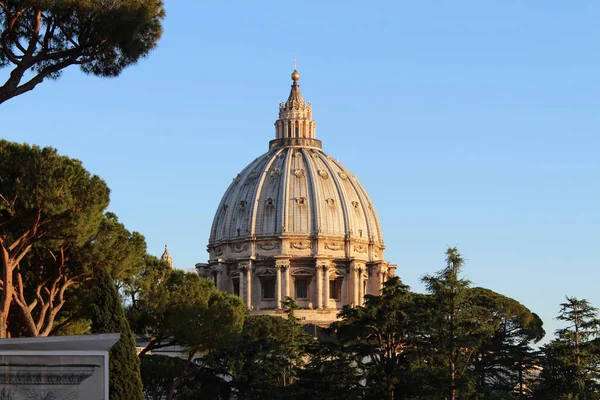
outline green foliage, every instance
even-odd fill
[[[144,352],[175,344],[185,347],[189,350],[202,352],[209,351],[228,341],[231,334],[241,330],[245,312],[239,298],[216,290],[212,281],[198,277],[196,273],[170,269],[167,264],[152,257],[146,256],[146,265],[141,274],[133,278],[126,284],[124,291],[131,299],[127,312],[133,328],[136,333],[147,337],[150,341]]]
[[[447,267],[433,276],[424,277],[429,293],[424,295],[412,293],[397,277],[386,282],[380,296],[367,296],[364,307],[345,307],[339,315],[343,319],[332,325],[342,346],[339,353],[328,360],[349,372],[349,380],[343,387],[347,388],[347,396],[360,396],[365,399],[500,399],[523,398],[529,394],[527,387],[532,383],[527,380],[538,360],[531,346],[545,335],[538,316],[516,301],[484,288],[469,288],[469,282],[460,277],[463,260],[456,248],[450,248],[446,253]],[[364,378],[364,388],[352,385],[354,375]],[[346,368],[339,365],[346,359]]]
[[[145,265],[141,272],[125,282],[123,289],[127,305],[127,314],[136,333],[147,338],[148,344],[139,355],[143,359],[148,351],[168,346],[177,345],[183,348],[187,358],[178,371],[167,391],[166,398],[173,399],[178,388],[187,393],[194,388],[189,383],[191,376],[201,376],[206,366],[211,363],[217,350],[227,346],[235,339],[242,329],[245,314],[245,310],[239,297],[216,290],[213,281],[201,278],[196,273],[173,270],[165,263],[151,256],[145,256]]]
[[[464,261],[461,255],[456,248],[448,248],[446,252],[446,267],[433,276],[426,276],[422,279],[425,284],[430,295],[430,302],[431,310],[429,323],[430,329],[428,335],[420,346],[428,352],[427,359],[432,367],[437,369],[436,375],[440,377],[440,391],[438,395],[443,395],[452,400],[456,400],[458,393],[464,397],[473,391],[473,381],[468,372],[468,368],[478,348],[486,337],[492,336],[492,328],[484,322],[487,310],[483,307],[470,303],[469,293],[468,289],[470,282],[459,277]]]
[[[185,361],[177,357],[172,357],[160,355],[149,355],[142,358],[140,368],[142,380],[144,396],[146,400],[162,400],[167,394],[168,390],[174,381],[178,376],[179,372],[183,367]]]
[[[48,147],[43,148],[0,140],[0,235],[6,244],[16,243],[20,248],[25,248],[27,244],[41,241],[57,246],[66,242],[73,242],[77,245],[82,245],[96,232],[103,218],[103,210],[107,207],[109,199],[109,190],[103,180],[85,170],[80,161],[59,155],[55,149]]]
[[[562,303],[557,319],[567,323],[566,327],[556,331],[556,339],[543,347],[542,370],[541,375],[542,381],[536,392],[536,397],[542,399],[558,399],[569,398],[582,400],[600,399],[600,320],[598,316],[598,309],[594,307],[586,300],[580,300],[574,297],[566,297],[567,301]]]
[[[209,381],[206,373],[196,379],[204,378],[202,393],[210,387],[220,394],[220,398],[226,398],[225,394],[234,393],[237,399],[265,399],[290,398],[298,390],[297,386],[301,384],[298,375],[302,373],[307,354],[307,347],[314,343],[293,313],[297,306],[293,299],[288,297],[282,303],[288,318],[264,315],[249,316],[245,318],[242,331],[232,336],[233,340],[229,344],[220,346],[212,355],[211,361],[206,365],[213,369],[213,378]],[[216,381],[215,376],[223,377],[221,381]]]
[[[248,316],[245,320],[242,332],[230,346],[222,349],[218,356],[223,369],[230,376],[232,387],[239,398],[264,398],[274,391],[278,391],[285,383],[289,384],[289,378],[284,376],[284,371],[290,369],[290,355],[297,356],[290,353],[291,347],[287,344],[288,340],[293,341],[290,335],[288,322],[281,317],[267,316]]]
[[[8,142],[0,139],[0,250],[1,282],[4,289],[0,296],[0,337],[7,337],[9,312],[13,303],[21,313],[20,322],[29,334],[35,336],[48,334],[52,328],[54,319],[65,302],[65,293],[84,278],[79,272],[80,265],[72,262],[71,250],[81,247],[92,238],[102,224],[104,210],[108,205],[109,191],[104,181],[85,170],[79,161],[58,155],[55,149]]]
[[[117,281],[127,280],[141,271],[146,253],[146,245],[144,237],[139,232],[130,232],[119,222],[117,217],[114,213],[106,212],[97,232],[93,236],[82,248],[78,249],[75,261],[89,272],[96,271],[102,269],[108,272]]]
[[[346,305],[339,315],[343,320],[333,324],[333,328],[337,330],[338,336],[341,343],[346,345],[346,350],[353,354],[354,361],[365,374],[366,380],[366,390],[370,396],[385,398],[393,397],[398,386],[405,378],[408,366],[412,334],[415,321],[411,312],[412,304],[412,295],[409,291],[409,287],[403,284],[399,278],[395,277],[385,283],[381,296],[366,296],[365,306],[353,308]]]
[[[539,364],[539,357],[531,345],[542,339],[545,334],[542,321],[537,315],[515,300],[501,295],[488,289],[478,288],[469,289],[470,304],[477,305],[481,311],[487,309],[487,313],[480,313],[484,323],[490,326],[493,330],[493,335],[485,338],[479,347],[473,361],[472,373],[475,380],[475,391],[486,398],[525,398],[530,396],[533,383],[533,377]]]
[[[126,319],[116,287],[108,272],[101,270],[96,283],[93,288],[93,300],[91,304],[91,327],[92,333],[121,333],[121,338],[110,351],[109,358],[109,372],[110,400],[142,400],[143,398],[139,359],[136,354],[135,340]]]
[[[0,10],[0,23],[2,27],[0,46],[0,67],[12,66],[11,73],[5,84],[0,87],[0,103],[33,89],[38,84],[47,78],[57,78],[63,69],[71,65],[79,65],[83,72],[104,77],[118,76],[123,69],[147,55],[156,45],[162,33],[161,22],[165,14],[162,0],[114,0],[109,2],[104,0],[16,0],[14,1],[3,1]],[[21,82],[26,75],[28,80]]]
[[[312,341],[306,347],[308,361],[297,374],[297,379],[293,389],[293,398],[298,399],[335,400],[350,400],[363,398],[363,387],[361,383],[363,376],[355,360],[355,356],[352,352],[346,351],[344,347],[336,343]]]

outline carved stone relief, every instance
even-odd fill
[[[355,245],[354,247],[354,251],[356,251],[358,253],[366,253],[367,249],[367,246],[361,245]]]
[[[325,248],[329,250],[337,251],[342,250],[344,249],[344,245],[343,243],[333,242],[329,242],[325,243]]]
[[[299,241],[297,242],[291,242],[290,245],[292,248],[297,249],[303,250],[312,248],[312,242],[310,241]]]
[[[313,271],[308,269],[302,268],[297,268],[299,269],[292,270],[291,273],[294,276],[310,276],[314,275]]]
[[[279,248],[279,243],[277,242],[265,242],[261,243],[258,243],[257,245],[260,249],[269,251],[270,250],[280,249]]]
[[[248,244],[246,243],[236,243],[238,244],[234,244],[231,246],[234,253],[240,253],[247,250],[248,248]]]

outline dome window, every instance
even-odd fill
[[[296,200],[298,205],[305,205],[306,199],[305,197],[297,197]]]
[[[274,203],[272,198],[268,198],[266,201],[266,205],[269,207],[271,207],[275,204]]]
[[[352,204],[355,209],[358,209],[359,208],[359,204],[358,201],[352,201]]]
[[[327,198],[329,199],[326,199],[326,201],[328,205],[333,206],[335,204],[335,200],[331,198]]]
[[[243,209],[244,209],[246,205],[246,201],[245,200],[241,200],[243,201],[240,201],[240,208]]]
[[[303,177],[305,174],[305,173],[304,169],[295,169],[293,173],[294,173],[295,176],[301,178],[299,177]]]

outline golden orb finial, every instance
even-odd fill
[[[297,71],[296,68],[291,75],[291,79],[294,81],[296,81],[300,79],[300,75]]]

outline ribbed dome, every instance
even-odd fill
[[[214,280],[218,289],[239,295],[250,312],[281,312],[281,301],[289,296],[293,298],[300,308],[298,315],[306,322],[323,323],[335,320],[338,311],[347,305],[359,306],[367,294],[378,294],[386,280],[395,275],[396,267],[384,259],[384,244],[378,217],[366,192],[355,176],[338,161],[323,152],[321,141],[316,138],[316,123],[312,118],[312,105],[303,99],[298,82],[300,75],[295,71],[292,76],[292,86],[287,100],[279,105],[279,117],[275,123],[275,138],[269,142],[269,151],[252,161],[233,181],[223,196],[215,215],[208,244],[209,264],[197,264],[200,275]]]
[[[380,225],[374,208],[365,190],[355,177],[338,161],[329,156],[319,149],[306,147],[284,147],[274,149],[259,157],[249,164],[234,180],[223,197],[216,213],[211,232],[209,246],[216,245],[223,241],[238,240],[251,237],[257,239],[289,234],[337,236],[341,239],[350,238],[381,245],[383,241]]]

